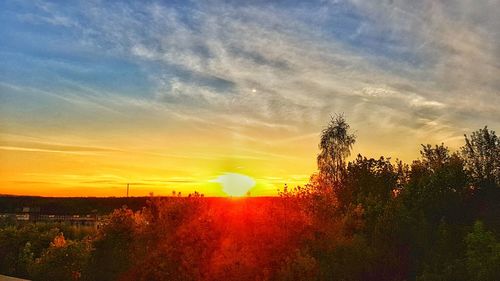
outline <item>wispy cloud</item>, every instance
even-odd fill
[[[71,5],[40,1],[34,6],[4,4],[1,35],[10,40],[1,47],[0,108],[4,132],[39,134],[48,126],[51,133],[79,143],[90,138],[97,148],[130,141],[130,133],[149,139],[129,149],[176,159],[183,155],[196,161],[214,159],[214,153],[201,153],[204,143],[222,155],[254,160],[287,159],[309,155],[314,158],[315,138],[332,113],[343,112],[359,135],[359,152],[368,153],[373,151],[409,159],[417,155],[418,143],[448,141],[452,147],[458,147],[462,134],[487,124],[494,128],[500,126],[500,59],[500,21],[497,15],[499,3],[495,1],[480,2],[465,0],[451,2],[396,0],[366,1],[347,0],[343,1],[292,1],[248,3],[220,1],[176,3],[84,1]],[[197,146],[198,151],[162,151],[162,145],[178,148],[183,141]],[[11,148],[73,151],[62,147],[33,147],[22,145],[4,145]]]
[[[446,13],[451,8],[432,2],[417,5],[402,1],[377,5],[354,1],[351,5],[361,17],[356,36],[361,46],[366,40],[390,40],[389,49],[380,57],[380,49],[367,52],[336,38],[325,36],[324,27],[313,29],[310,23],[293,18],[299,13],[322,14],[325,22],[339,7],[332,5],[330,14],[312,8],[280,10],[272,5],[260,7],[225,4],[190,6],[184,12],[174,7],[154,5],[132,9],[120,9],[102,23],[103,16],[109,9],[93,9],[91,15],[98,24],[98,34],[115,42],[116,51],[136,57],[147,67],[154,63],[161,70],[148,73],[156,86],[156,97],[158,101],[199,109],[209,109],[213,115],[240,112],[264,122],[287,122],[298,127],[321,123],[331,111],[348,111],[349,106],[364,102],[357,95],[376,84],[395,92],[393,98],[406,101],[400,111],[408,112],[406,106],[416,115],[424,108],[433,108],[437,115],[446,115],[450,109],[461,110],[469,107],[472,98],[475,102],[478,114],[485,109],[491,108],[491,104],[480,98],[490,97],[498,104],[498,60],[495,55],[497,38],[489,30],[475,31],[479,28],[489,28],[488,24],[480,25],[465,16]],[[413,65],[390,48],[403,49],[418,61]],[[455,120],[456,130],[460,129],[460,120]],[[341,24],[332,28],[343,29]],[[146,26],[141,20],[147,17]]]

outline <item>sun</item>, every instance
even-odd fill
[[[256,184],[254,179],[248,176],[240,174],[234,173],[226,173],[221,175],[211,182],[216,182],[221,185],[224,192],[229,196],[239,197],[243,196]]]

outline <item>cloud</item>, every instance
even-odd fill
[[[224,132],[230,140],[244,140],[255,143],[261,142],[271,146],[284,143],[263,137],[293,140],[298,136],[310,137],[322,127],[333,112],[344,112],[354,128],[371,130],[379,132],[372,142],[385,142],[383,134],[398,133],[403,138],[418,142],[442,142],[441,138],[452,139],[487,123],[492,127],[500,125],[500,102],[499,21],[496,15],[498,4],[493,1],[480,2],[462,1],[449,2],[396,0],[392,1],[350,1],[298,3],[254,3],[245,5],[219,1],[178,4],[105,2],[80,2],[78,8],[41,5],[43,13],[32,12],[20,17],[38,24],[61,25],[78,33],[77,45],[97,57],[118,58],[137,66],[146,77],[150,87],[125,96],[118,91],[106,91],[91,82],[70,78],[60,80],[68,90],[63,93],[55,91],[49,94],[87,107],[116,112],[115,120],[122,120],[124,112],[133,115],[137,123],[159,124],[171,128],[173,123],[188,124],[200,131],[216,130]]]
[[[24,151],[33,152],[59,153],[72,154],[80,154],[84,155],[104,153],[123,152],[123,151],[113,148],[98,147],[88,146],[84,146],[70,145],[58,143],[51,143],[38,141],[28,140],[29,138],[17,136],[7,135],[1,135],[4,140],[0,140],[0,150]]]
[[[436,96],[451,106],[457,108],[469,108],[472,102],[477,112],[490,108],[491,102],[497,105],[500,101],[497,94],[500,89],[500,85],[497,78],[500,74],[500,66],[498,56],[500,49],[500,36],[497,31],[500,26],[500,22],[493,11],[499,7],[493,0],[480,3],[465,0],[442,3],[434,1],[380,1],[379,3],[362,1],[353,1],[358,9],[368,18],[374,22],[371,32],[378,33],[385,32],[402,42],[402,46],[419,57],[425,62],[423,69],[427,82],[420,82],[422,94]]]

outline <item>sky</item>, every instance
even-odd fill
[[[234,181],[234,175],[241,175],[246,183],[252,182],[251,195],[272,195],[286,183],[290,186],[304,184],[315,171],[320,133],[333,114],[343,113],[357,137],[353,153],[373,157],[385,156],[409,162],[418,157],[420,144],[447,144],[453,151],[463,144],[463,135],[488,125],[493,130],[500,129],[500,1],[436,1],[432,0],[338,1],[22,1],[0,1],[0,194],[31,194],[47,196],[123,196],[130,182],[130,195],[169,194],[175,190],[185,194],[196,190],[208,196],[225,195],[223,183]]]

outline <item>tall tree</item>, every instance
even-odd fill
[[[484,128],[473,132],[470,138],[465,134],[465,145],[462,149],[462,153],[465,163],[466,168],[470,173],[476,186],[480,188],[489,188],[495,185],[500,186],[500,141],[493,130],[489,130],[486,125]]]
[[[346,164],[345,159],[350,155],[352,147],[355,142],[356,137],[348,131],[350,127],[347,123],[343,115],[338,115],[332,117],[327,127],[322,132],[319,146],[320,152],[317,158],[317,162],[319,171],[320,178],[326,183],[334,187],[338,187],[346,170]]]

